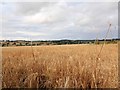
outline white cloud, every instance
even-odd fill
[[[68,38],[77,39],[75,38],[84,39],[89,39],[96,38],[96,34],[99,33],[104,35],[100,36],[103,38],[108,26],[108,22],[112,23],[113,27],[118,25],[117,24],[118,14],[117,10],[118,8],[117,3],[102,3],[104,2],[98,3],[86,3],[66,2],[46,3],[32,3],[28,2],[30,3],[17,4],[15,2],[13,9],[14,7],[15,9],[15,12],[5,12],[7,13],[4,24],[4,31],[9,33],[10,32],[17,32],[15,37],[17,38],[17,35],[26,38],[25,35],[30,35],[36,38],[33,39],[55,39]],[[116,35],[117,31],[114,31],[114,37],[116,37]],[[19,8],[15,8],[16,4]],[[11,17],[7,16],[7,15],[11,14],[9,15],[13,17]],[[87,36],[90,35],[92,36]]]
[[[119,0],[60,0],[63,2],[119,2]],[[59,0],[19,0],[21,1],[17,0],[2,0],[5,2],[57,2]]]
[[[44,36],[48,34],[42,33],[35,32],[25,31],[16,31],[17,34],[22,34],[30,36]]]
[[[66,13],[65,8],[66,10],[66,4],[62,3],[63,4],[60,3],[55,4],[51,5],[52,6],[43,7],[38,11],[40,12],[34,13],[36,14],[26,16],[23,18],[23,22],[36,24],[40,23],[41,24],[45,24],[54,22],[63,20],[63,18],[65,18]]]

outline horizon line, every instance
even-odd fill
[[[4,39],[0,40],[1,41],[8,41],[6,40],[11,41],[20,41],[18,40],[27,41],[50,41],[63,40],[105,40],[104,38],[102,39],[50,39],[52,40],[48,39],[44,40],[43,39],[35,40],[31,40],[19,39],[14,40],[6,39],[7,40]],[[107,38],[106,40],[115,39],[120,40],[120,38]]]

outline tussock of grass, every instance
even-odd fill
[[[55,46],[49,46],[33,47],[35,57],[35,61],[32,56],[32,52],[30,47],[21,47],[3,48],[3,64],[2,62],[3,72],[2,70],[3,78],[2,87],[5,88],[22,88],[26,87],[35,88],[82,88],[115,88],[117,87],[118,79],[118,58],[117,45],[113,44],[110,45],[106,45],[101,54],[99,61],[97,61],[97,67],[96,64],[96,57],[99,52],[101,46],[99,45],[98,44],[97,49],[95,45],[75,45]]]

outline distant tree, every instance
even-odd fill
[[[9,46],[9,42],[5,44],[7,45],[8,46]]]
[[[5,42],[4,44],[3,42],[2,47],[6,46]]]
[[[12,45],[16,45],[15,41]]]
[[[20,46],[22,46],[22,43],[19,43]]]

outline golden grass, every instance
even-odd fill
[[[98,60],[98,62],[96,59],[98,54],[101,47],[101,45],[71,45],[51,46],[39,46],[33,47],[34,54],[35,56],[35,61],[32,55],[33,51],[32,53],[31,47],[14,47],[2,48],[2,69],[3,79],[2,83],[2,87],[5,88],[22,88],[26,87],[33,88],[116,88],[118,85],[118,45],[116,44],[109,44],[104,47]]]

